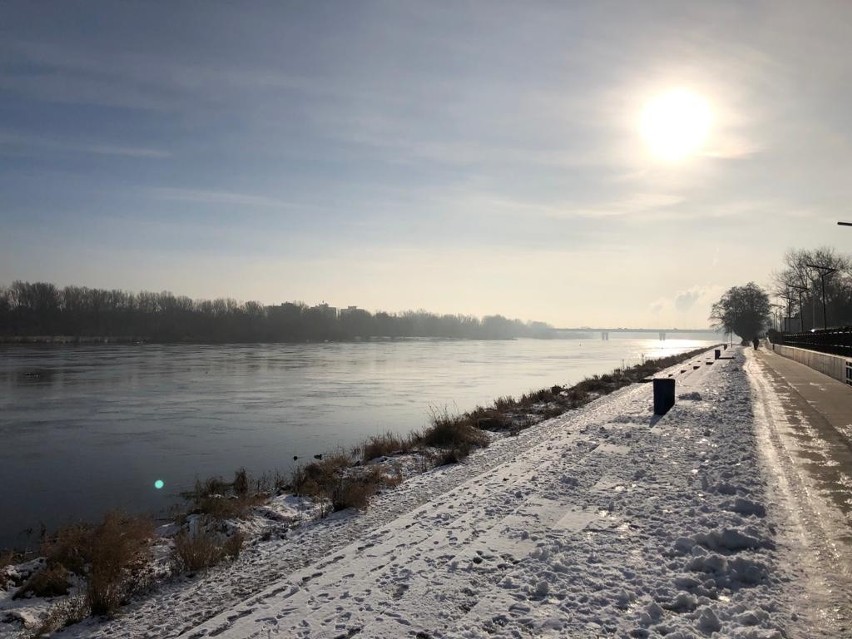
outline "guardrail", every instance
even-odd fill
[[[835,355],[847,357],[852,357],[852,326],[843,327],[803,333],[779,333],[771,330],[769,337],[773,344],[788,346]]]

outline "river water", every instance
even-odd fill
[[[130,512],[161,512],[179,500],[179,493],[192,488],[196,479],[216,475],[228,477],[240,466],[255,474],[292,471],[295,455],[303,458],[340,448],[347,450],[371,435],[390,431],[405,434],[426,426],[430,409],[464,411],[506,395],[513,396],[557,384],[573,384],[585,377],[647,358],[671,354],[723,341],[712,333],[662,341],[629,334],[611,334],[609,342],[592,333],[582,339],[489,341],[407,340],[348,343],[206,346],[176,345],[0,346],[0,481],[0,545],[33,545],[42,524],[49,530],[74,520],[93,520],[115,507]]]

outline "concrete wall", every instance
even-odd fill
[[[772,349],[778,354],[808,366],[842,382],[852,385],[852,358],[822,353],[789,346],[772,344]]]

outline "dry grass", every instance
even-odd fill
[[[172,557],[173,565],[177,572],[195,572],[206,569],[218,564],[226,558],[236,558],[241,551],[244,541],[243,535],[238,531],[226,538],[212,531],[203,528],[193,532],[183,531],[174,538],[174,552]]]
[[[291,486],[296,494],[312,497],[329,498],[334,492],[346,470],[353,464],[351,458],[341,453],[327,456],[321,460],[299,467],[293,472]]]
[[[418,439],[425,445],[444,449],[445,452],[442,456],[442,463],[453,463],[461,460],[468,456],[473,449],[487,446],[489,442],[488,436],[473,424],[470,415],[451,415],[445,407],[442,411],[433,410],[430,417],[431,425],[421,432]]]
[[[91,542],[89,549],[89,568],[87,586],[87,594],[92,615],[112,614],[121,605],[134,590],[134,578],[148,562],[149,542],[153,536],[154,526],[149,518],[127,516],[120,513],[108,513],[101,524],[92,531]]]
[[[38,597],[54,597],[68,594],[71,585],[69,579],[70,573],[65,567],[59,564],[48,564],[33,574],[13,595],[13,599],[20,599],[31,595]]]
[[[235,473],[234,481],[232,483],[232,488],[235,494],[240,497],[244,497],[248,495],[249,491],[249,478],[245,468],[240,468]]]
[[[401,474],[390,477],[379,467],[374,466],[367,469],[362,469],[358,472],[344,477],[331,497],[333,511],[337,511],[349,508],[363,510],[368,507],[370,498],[383,488],[397,486],[402,480]]]
[[[50,634],[60,629],[82,621],[90,614],[90,608],[86,597],[81,595],[68,598],[57,602],[49,608],[46,615],[36,627],[21,634],[19,639],[37,639]]]
[[[4,571],[7,566],[12,565],[18,562],[19,558],[18,554],[11,550],[0,551],[0,589],[6,589],[11,580]]]
[[[223,553],[223,557],[231,559],[236,559],[241,553],[245,541],[245,537],[241,531],[235,531],[222,543]]]
[[[503,396],[496,399],[493,404],[494,408],[498,411],[505,411],[513,409],[517,406],[517,402],[510,396]]]
[[[13,565],[16,561],[16,553],[11,550],[2,550],[0,553],[0,569],[4,568],[9,565]]]
[[[205,569],[219,562],[222,555],[221,546],[216,535],[208,532],[199,532],[195,534],[183,531],[174,538],[174,552],[173,559],[178,572],[186,571],[193,572]]]
[[[396,485],[402,480],[400,476],[390,477],[377,467],[354,467],[350,457],[341,452],[298,468],[294,471],[290,488],[297,494],[328,501],[332,512],[348,508],[365,509],[369,503],[369,499],[384,487]]]
[[[227,482],[219,477],[212,477],[203,481],[197,480],[194,491],[185,495],[193,504],[192,513],[207,515],[219,521],[244,518],[253,508],[263,502],[269,495],[273,482],[277,485],[280,476],[266,476],[256,480],[250,477],[244,467],[236,471],[232,482]]]
[[[362,459],[365,463],[380,457],[407,453],[411,451],[415,444],[415,438],[411,436],[404,437],[391,432],[388,432],[382,435],[373,436],[364,443],[361,449],[361,455]]]
[[[59,564],[79,575],[84,575],[84,567],[87,562],[91,544],[92,526],[80,523],[76,523],[61,527],[53,536],[44,538],[41,549],[42,555],[46,557],[49,564]]]
[[[46,559],[45,567],[33,575],[16,593],[16,597],[32,594],[39,596],[55,596],[68,594],[70,572],[86,577],[86,591],[82,604],[74,598],[52,608],[43,626],[53,629],[75,622],[89,614],[112,614],[134,591],[138,583],[138,576],[149,561],[148,550],[154,527],[151,519],[111,512],[96,526],[73,524],[62,528],[42,543],[42,551]]]

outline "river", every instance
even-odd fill
[[[484,341],[407,340],[320,344],[11,346],[0,346],[0,479],[6,489],[0,492],[0,546],[34,545],[42,523],[49,530],[69,521],[94,519],[114,508],[135,512],[163,512],[199,479],[214,475],[229,477],[241,466],[256,474],[294,469],[294,455],[304,458],[337,449],[347,450],[370,436],[388,431],[407,433],[426,426],[430,409],[464,411],[506,395],[514,396],[556,384],[573,384],[586,377],[646,358],[672,354],[724,341],[711,333],[690,335],[691,339],[646,339],[639,334],[611,334],[607,342],[594,333],[581,339]]]

